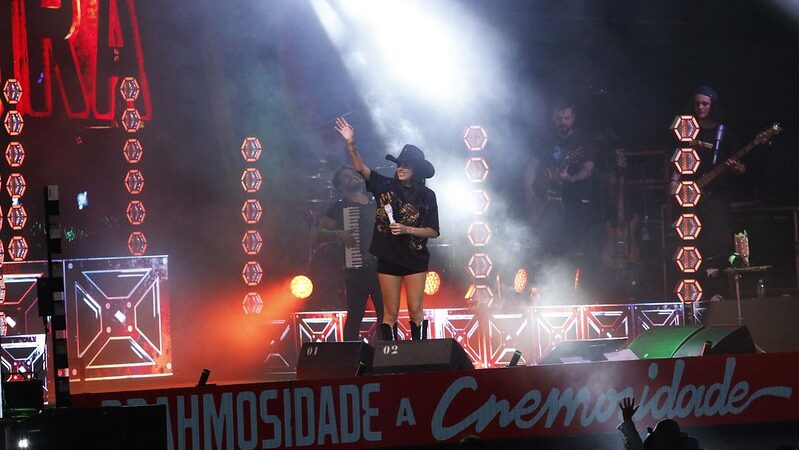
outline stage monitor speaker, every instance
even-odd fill
[[[42,380],[26,380],[24,381],[9,381],[3,383],[3,405],[4,409],[24,409],[41,410],[44,405],[44,393]]]
[[[372,373],[377,374],[455,370],[465,370],[474,368],[472,361],[457,341],[451,338],[410,341],[378,341],[376,345],[374,359],[372,367]]]
[[[688,325],[673,327],[669,326],[655,327],[651,328],[635,338],[629,343],[628,348],[634,352],[638,358],[644,359],[655,358],[671,358],[683,344],[704,328],[700,325]]]
[[[705,350],[704,354],[721,354],[756,353],[755,345],[748,329],[746,326],[707,326],[692,336],[675,352],[674,357],[683,357],[700,356],[705,342],[710,342],[709,348]]]
[[[611,339],[600,339],[578,340],[563,341],[557,344],[538,364],[552,364],[606,361],[605,354],[614,352],[626,342],[627,338],[615,338]]]
[[[302,345],[297,365],[297,379],[347,378],[367,373],[371,366],[374,353],[374,347],[361,341],[346,341],[344,342],[307,342]]]

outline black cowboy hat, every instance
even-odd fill
[[[430,162],[426,160],[423,151],[414,145],[406,144],[402,149],[398,157],[394,157],[393,155],[387,155],[386,159],[398,165],[405,164],[409,165],[414,171],[416,173],[424,178],[430,178],[434,176],[435,172],[434,166]]]

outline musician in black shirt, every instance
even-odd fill
[[[370,243],[375,214],[375,206],[373,200],[366,192],[363,178],[350,166],[340,168],[333,176],[333,184],[343,197],[332,205],[321,219],[317,236],[321,242],[337,241],[349,249],[354,256],[352,261],[345,261],[345,289],[347,309],[347,319],[343,330],[344,340],[349,341],[358,340],[359,331],[364,315],[367,299],[371,297],[377,317],[378,325],[383,322],[383,300],[376,272],[376,258],[368,253],[366,243]],[[352,229],[345,226],[345,210],[348,217],[354,221]]]
[[[427,332],[427,322],[424,318],[423,304],[424,288],[430,255],[426,245],[428,239],[439,237],[438,211],[435,193],[425,186],[425,179],[432,177],[435,171],[420,149],[412,145],[406,145],[397,158],[389,155],[387,159],[398,164],[394,178],[389,178],[370,170],[364,163],[356,147],[353,128],[342,117],[336,120],[336,129],[347,142],[349,154],[354,168],[366,181],[367,190],[373,194],[377,204],[374,232],[369,250],[378,258],[378,276],[384,301],[384,317],[380,332],[385,340],[397,339],[397,319],[399,310],[401,287],[405,285],[412,339],[425,339]]]

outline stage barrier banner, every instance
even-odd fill
[[[799,420],[799,401],[795,392],[799,388],[799,353],[789,353],[592,363],[360,377],[352,379],[303,381],[77,395],[72,402],[79,407],[154,404],[167,404],[169,449],[235,448],[240,449],[309,447],[346,449],[414,446],[456,441],[471,433],[487,439],[506,439],[538,436],[613,432],[621,419],[618,404],[623,397],[634,397],[641,406],[634,419],[641,431],[666,417],[674,418],[683,426],[695,426]]]

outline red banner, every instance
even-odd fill
[[[488,440],[613,431],[621,419],[618,404],[621,398],[633,396],[641,406],[634,419],[649,426],[666,417],[674,418],[683,426],[693,426],[799,420],[799,402],[795,393],[799,387],[799,353],[789,353],[577,364],[363,377],[350,380],[304,381],[81,395],[74,398],[76,406],[167,404],[168,436],[171,449],[223,448],[243,449],[305,447],[352,449],[424,445],[453,441],[474,433]]]

